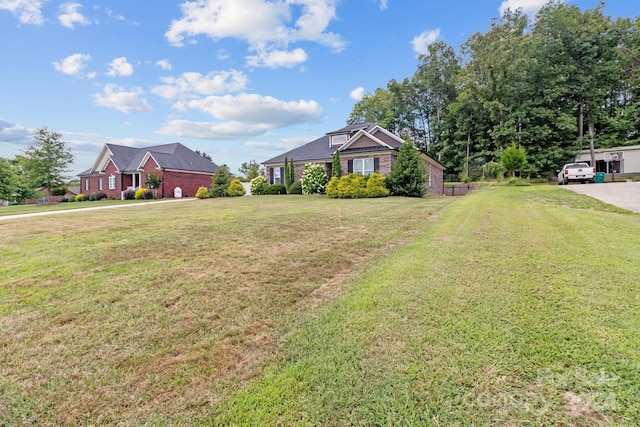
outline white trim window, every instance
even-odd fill
[[[85,181],[85,191],[89,191],[90,189],[90,182],[89,178],[86,178]]]
[[[101,192],[103,189],[103,178],[99,178],[98,187],[98,188]]]
[[[275,167],[274,169],[273,167],[273,178],[274,184],[282,184],[282,179],[280,175],[280,171],[281,172],[279,167]]]
[[[110,175],[108,181],[108,188],[111,190],[115,190],[116,188],[116,178],[114,175]]]
[[[374,172],[374,158],[368,158],[364,159],[353,159],[353,172],[362,174],[364,176],[368,176]]]
[[[330,138],[331,141],[330,146],[336,146],[343,145],[348,139],[348,135],[346,134],[339,134],[335,135],[332,135]]]

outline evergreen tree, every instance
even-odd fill
[[[335,177],[340,178],[342,175],[342,170],[340,158],[339,150],[336,150],[333,156],[332,167],[332,177]]]
[[[526,154],[524,149],[516,147],[515,142],[508,147],[506,148],[501,157],[501,161],[504,168],[507,172],[512,174],[515,178],[515,173],[522,170],[526,163]]]
[[[388,186],[392,196],[422,197],[425,194],[426,170],[425,166],[419,153],[411,141],[406,141],[399,149],[397,160],[387,181]]]

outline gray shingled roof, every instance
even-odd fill
[[[329,139],[331,135],[347,133],[355,133],[360,130],[368,131],[375,127],[374,123],[367,122],[350,125],[345,127],[328,133],[322,137],[296,148],[272,158],[261,164],[283,163],[285,158],[292,159],[297,162],[300,161],[306,161],[328,159],[332,158],[336,148],[329,145]]]
[[[131,172],[136,171],[144,157],[148,152],[154,158],[160,168],[167,169],[172,169],[193,172],[205,172],[214,173],[219,166],[186,147],[180,143],[173,143],[162,145],[139,148],[130,147],[113,144],[105,144],[112,154],[111,158],[120,172]],[[86,175],[99,172],[90,169],[78,175]]]

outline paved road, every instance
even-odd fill
[[[584,184],[570,184],[563,187],[569,190],[596,198],[605,202],[631,211],[640,213],[640,182],[618,182],[614,183]]]
[[[132,207],[147,206],[151,204],[166,203],[177,202],[189,200],[195,200],[191,198],[181,198],[179,199],[173,199],[150,202],[130,204],[115,205],[105,206],[85,207],[77,209],[38,212],[22,214],[8,215],[4,215],[0,216],[0,221],[41,216],[63,214],[86,211]]]

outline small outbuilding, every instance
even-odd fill
[[[626,146],[607,148],[595,149],[596,172],[612,173],[611,172],[623,174],[640,174],[640,145],[635,145],[631,146]],[[585,162],[591,164],[591,150],[581,150],[576,157],[576,162]]]

